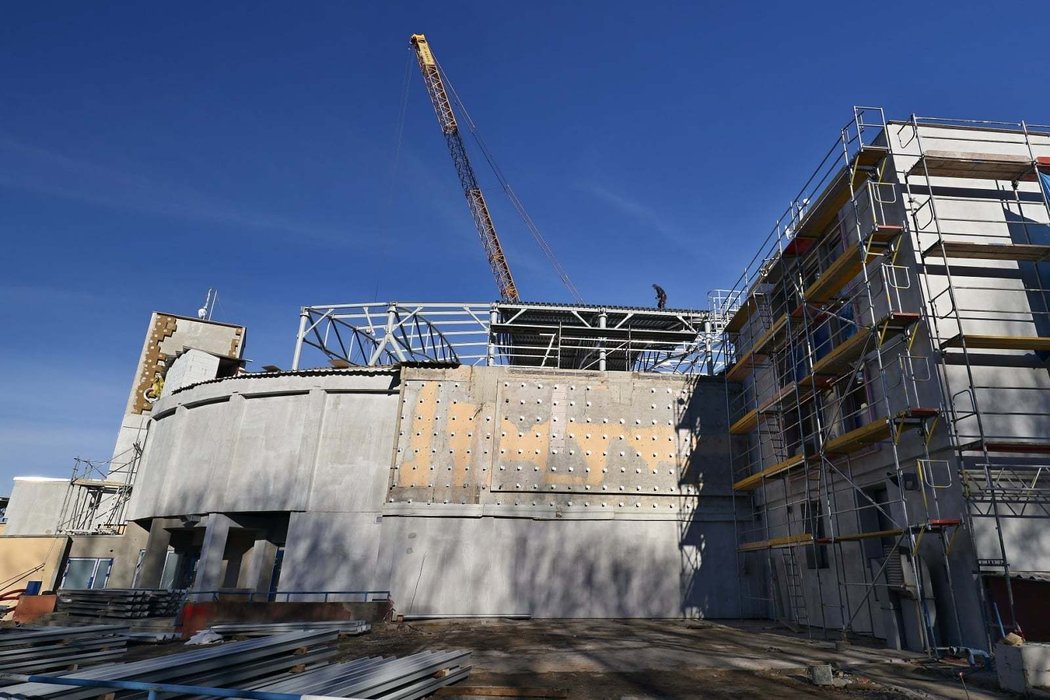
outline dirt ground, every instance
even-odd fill
[[[442,700],[492,698],[495,691],[506,694],[494,697],[634,700],[760,698],[776,698],[884,700],[944,698],[954,700],[986,700],[1013,696],[997,691],[993,672],[971,673],[964,663],[935,662],[920,654],[888,650],[859,638],[848,644],[808,638],[767,621],[736,621],[729,623],[689,620],[524,620],[467,618],[376,624],[370,633],[340,640],[338,661],[368,656],[402,656],[425,650],[470,649],[472,672],[467,679],[438,693]],[[810,682],[807,669],[814,664],[832,664],[838,687],[819,687]],[[187,650],[179,643],[133,647],[127,658],[147,658]],[[487,695],[468,692],[485,686]]]
[[[629,700],[665,698],[861,698],[875,700],[906,698],[968,698],[972,700],[1007,696],[977,687],[975,677],[964,687],[957,675],[959,669],[931,663],[922,655],[854,644],[839,645],[778,630],[769,623],[743,622],[731,625],[681,620],[536,620],[449,619],[374,626],[372,633],[342,641],[341,650],[346,659],[368,655],[402,655],[426,649],[470,649],[472,674],[460,687],[495,686],[517,689],[518,697],[607,698]],[[822,663],[833,663],[839,687],[819,687],[808,681],[808,666]],[[453,686],[442,693],[444,697],[476,697]]]

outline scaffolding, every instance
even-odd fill
[[[126,526],[126,508],[130,498],[142,453],[142,447],[137,443],[109,460],[104,461],[75,458],[71,477],[62,508],[58,532],[62,534],[89,535],[93,534],[114,535],[122,534]]]
[[[934,458],[947,440],[942,427],[944,407],[934,381],[934,359],[921,341],[924,311],[911,266],[906,261],[906,211],[894,174],[884,112],[879,108],[859,108],[776,226],[736,286],[740,307],[726,325],[726,344],[734,349],[727,371],[735,494],[751,506],[751,517],[737,527],[740,568],[765,567],[767,586],[740,594],[764,601],[773,617],[799,629],[837,631],[844,639],[854,633],[896,637],[910,646],[932,650],[941,645],[941,628],[957,639],[960,628],[951,568],[959,563],[951,548],[962,523],[958,513],[941,511],[942,493],[951,483],[947,461]],[[928,560],[935,560],[955,619],[942,624],[937,620]]]
[[[291,368],[299,369],[304,349],[317,350],[335,367],[396,365],[406,363],[450,363],[481,366],[506,365],[604,371],[623,371],[711,375],[721,371],[725,356],[722,331],[730,300],[715,295],[724,308],[719,311],[507,302],[480,304],[391,302],[367,304],[347,304],[303,307]]]
[[[902,178],[928,303],[931,343],[943,356],[939,369],[966,507],[965,516],[975,540],[977,570],[983,579],[1001,579],[1006,600],[991,600],[992,621],[1001,631],[1033,621],[1030,611],[1022,612],[1015,603],[1012,580],[1016,574],[1044,573],[1050,566],[1046,553],[1039,550],[1050,509],[1050,379],[1047,372],[1050,349],[1050,291],[1047,284],[1050,256],[1050,127],[1024,123],[952,120],[913,116],[910,120],[892,125],[898,148],[912,156]]]

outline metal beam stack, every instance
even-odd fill
[[[425,651],[401,659],[372,657],[325,666],[290,677],[284,680],[251,686],[249,689],[271,692],[296,693],[338,697],[375,698],[385,700],[407,700],[425,697],[440,688],[466,678],[472,668],[466,664],[471,652],[458,650],[435,652]]]
[[[131,681],[174,684],[204,688],[222,688],[302,695],[306,694],[391,700],[406,700],[425,697],[439,688],[461,680],[469,674],[468,651],[423,652],[402,658],[370,657],[337,664],[329,663],[338,652],[334,644],[340,634],[335,629],[290,632],[235,642],[127,663],[110,664],[71,674],[63,677],[104,681]],[[114,691],[104,687],[74,687],[36,679],[40,682],[25,682],[0,688],[0,698],[59,698],[74,700],[100,697]],[[117,698],[145,698],[145,692],[122,690],[116,692]]]
[[[105,617],[128,619],[137,618],[175,616],[184,595],[179,591],[140,589],[106,589],[102,590],[69,590],[59,591],[57,610],[78,616]]]
[[[84,679],[129,680],[149,682],[231,687],[284,675],[295,669],[311,668],[332,658],[337,652],[332,644],[338,636],[333,631],[313,631],[287,634],[236,642],[122,664],[111,664],[68,675]],[[21,683],[0,689],[0,698],[60,698],[67,700],[97,697],[110,692],[99,688],[79,688],[43,683]],[[120,697],[133,697],[122,693]]]
[[[334,630],[341,636],[353,636],[369,632],[372,628],[367,622],[360,620],[330,620],[324,621],[284,622],[274,623],[236,623],[211,625],[208,630],[226,637],[248,637],[265,636],[294,631],[319,630]]]
[[[10,629],[0,631],[0,671],[12,673],[41,673],[70,670],[81,667],[94,665],[124,655],[128,640],[122,635],[128,628],[116,625],[93,625],[82,627],[58,627],[42,629]]]

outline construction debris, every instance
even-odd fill
[[[821,686],[831,686],[833,683],[833,674],[832,667],[827,664],[820,664],[818,665],[813,665],[808,668],[810,680],[816,685]]]
[[[317,630],[333,630],[338,632],[340,636],[352,636],[362,634],[371,630],[369,623],[361,620],[332,620],[328,621],[311,621],[268,623],[251,623],[219,624],[211,625],[207,630],[227,637],[232,636],[241,636],[248,637],[269,635],[292,631]]]
[[[223,642],[223,636],[219,633],[209,630],[201,630],[190,637],[186,642],[187,645],[207,645]]]
[[[103,590],[76,590],[60,591],[58,598],[58,610],[76,616],[124,618],[167,617],[176,615],[181,604],[183,595],[181,591],[175,591],[151,589],[107,589]]]

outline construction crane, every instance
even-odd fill
[[[477,181],[461,136],[458,124],[441,70],[423,34],[412,34],[410,44],[414,48],[425,84],[442,130],[470,210],[502,299],[506,301],[520,301],[520,297],[486,202]],[[519,199],[496,164],[458,98],[452,89],[452,94],[466,118],[467,125],[502,187],[533,237],[576,302],[582,303],[582,297]]]
[[[410,38],[410,43],[415,49],[422,75],[443,132],[465,196],[502,299],[509,301],[520,301],[520,297],[507,260],[498,237],[486,202],[477,181],[460,134],[458,124],[436,62],[424,35],[414,33]]]

